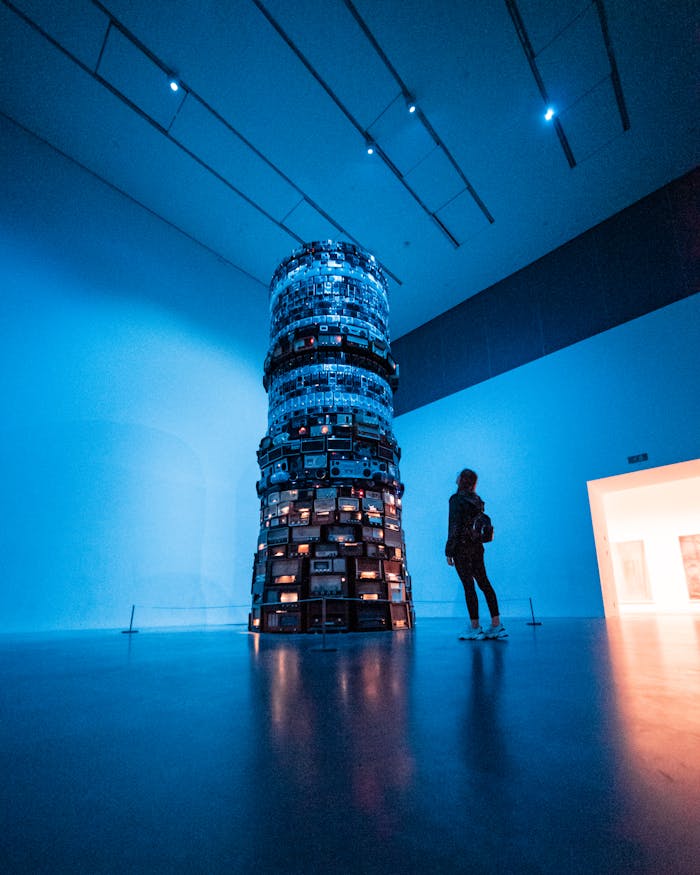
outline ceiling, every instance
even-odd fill
[[[526,265],[697,165],[697,12],[693,0],[490,0],[140,0],[0,0],[0,111],[254,279],[262,295],[277,264],[303,239],[348,238],[374,252],[389,274],[393,337],[399,336]],[[543,117],[549,104],[557,111],[551,122]],[[407,97],[414,97],[418,111],[408,113]],[[181,85],[176,93],[168,85],[174,75]]]

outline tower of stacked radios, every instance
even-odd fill
[[[261,526],[253,572],[250,630],[263,632],[366,631],[409,629],[414,619],[401,516],[402,485],[399,471],[400,449],[392,433],[393,397],[399,374],[389,347],[387,282],[373,255],[350,243],[325,241],[304,244],[279,265],[270,284],[270,346],[264,368],[264,383],[269,400],[268,431],[257,452],[261,475],[257,485]]]

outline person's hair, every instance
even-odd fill
[[[458,490],[462,491],[464,490],[471,491],[475,486],[478,478],[476,472],[470,469],[463,469],[458,476]]]

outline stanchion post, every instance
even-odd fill
[[[128,630],[121,630],[123,634],[137,634],[138,630],[133,628],[133,622],[135,609],[135,605],[132,603],[130,621],[130,625]]]
[[[321,596],[321,614],[322,636],[322,644],[320,648],[311,648],[311,650],[325,652],[335,652],[338,648],[330,648],[326,647],[326,620],[327,616],[326,609],[326,596]]]
[[[536,621],[533,606],[532,599],[530,596],[529,601],[531,613],[532,621],[527,621],[527,625],[536,626],[542,625],[541,621]]]

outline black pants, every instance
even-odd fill
[[[460,550],[454,557],[456,570],[463,585],[467,609],[471,620],[478,620],[479,616],[478,599],[474,582],[475,580],[485,597],[491,617],[498,616],[499,612],[496,594],[487,576],[484,561],[484,547],[479,544],[467,550]]]

